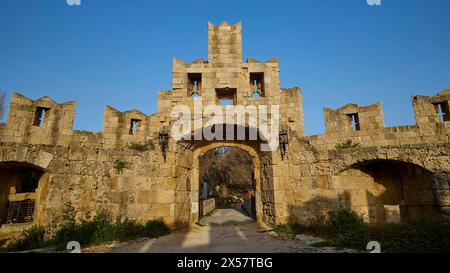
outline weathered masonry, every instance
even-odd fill
[[[109,106],[104,109],[104,124],[101,132],[89,132],[73,130],[76,102],[58,103],[47,97],[33,101],[17,93],[12,93],[9,114],[6,124],[0,124],[0,232],[19,230],[34,223],[46,224],[57,220],[65,203],[69,202],[76,208],[79,218],[105,209],[114,217],[141,219],[162,218],[174,227],[198,221],[199,196],[199,157],[211,149],[222,146],[238,147],[252,155],[255,169],[257,218],[271,225],[290,221],[309,222],[321,221],[329,209],[348,207],[362,213],[367,221],[376,223],[408,221],[431,215],[450,214],[450,90],[445,90],[432,97],[412,96],[416,125],[392,127],[384,127],[381,103],[363,107],[351,103],[338,110],[324,109],[326,131],[324,135],[304,136],[304,130],[301,92],[299,88],[280,88],[278,64],[276,58],[263,62],[252,59],[242,62],[241,23],[232,26],[226,23],[216,26],[210,23],[208,27],[208,60],[198,59],[191,63],[173,59],[172,90],[158,93],[158,113],[146,115],[137,110],[120,112]],[[172,107],[179,104],[187,105],[193,110],[194,97],[201,97],[204,104],[271,105],[280,105],[280,148],[273,152],[260,151],[261,139],[252,141],[174,141],[169,133],[175,118],[171,116]],[[246,123],[244,131],[256,130]]]

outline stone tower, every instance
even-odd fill
[[[296,88],[284,89],[280,87],[278,60],[274,58],[264,62],[249,58],[243,63],[242,56],[242,26],[240,22],[232,26],[225,22],[218,25],[208,24],[208,60],[198,59],[190,63],[175,59],[173,61],[172,88],[170,92],[161,92],[160,97],[160,105],[165,107],[159,109],[159,112],[170,112],[170,108],[178,104],[190,105],[193,109],[193,96],[200,96],[204,105],[227,105],[231,104],[238,105],[280,105],[280,126],[282,130],[295,131],[297,135],[304,135],[302,100],[300,89]]]
[[[218,26],[214,26],[210,21],[208,24],[208,59],[211,64],[220,67],[229,67],[238,64],[242,63],[242,37],[241,24],[240,22],[233,26],[228,25],[226,22],[223,23]]]

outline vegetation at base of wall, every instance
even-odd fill
[[[125,161],[121,160],[116,160],[114,163],[114,170],[115,168],[118,173],[123,173],[123,170],[127,167],[127,163]]]
[[[74,219],[75,211],[71,206],[66,204],[63,210],[62,220],[58,228],[53,236],[46,239],[46,228],[36,226],[26,231],[22,234],[21,239],[15,241],[7,247],[6,251],[14,251],[29,250],[39,248],[46,246],[56,246],[57,249],[61,250],[65,249],[68,242],[73,241],[79,242],[82,247],[113,241],[124,241],[139,238],[154,238],[169,234],[170,230],[162,219],[152,220],[142,223],[135,220],[126,219],[113,221],[107,212],[102,212],[95,216],[89,219],[84,219],[78,222]]]
[[[296,224],[280,225],[275,228],[276,233],[293,235],[300,234],[307,234],[323,238],[325,241],[313,245],[317,247],[326,246],[330,246],[338,248],[349,248],[357,250],[366,251],[367,244],[371,241],[376,241],[380,243],[382,252],[403,253],[421,253],[448,252],[450,249],[450,218],[426,219],[406,224],[395,224],[371,225],[364,223],[361,216],[350,210],[331,211],[327,220],[324,224],[318,225],[308,225]]]
[[[144,152],[148,150],[154,150],[155,148],[155,146],[152,141],[150,141],[146,143],[142,143],[134,142],[129,145],[129,148],[140,152]]]
[[[83,247],[113,241],[125,241],[143,237],[154,238],[168,234],[170,231],[169,229],[162,220],[151,220],[143,224],[133,220],[127,219],[113,222],[107,214],[101,213],[89,220],[83,220],[79,223],[69,223],[61,226],[51,243],[59,248],[64,248],[69,241],[78,241]]]
[[[360,143],[356,142],[354,142],[350,139],[348,139],[348,140],[342,143],[339,143],[335,145],[336,149],[347,149],[358,148],[360,147]]]
[[[32,249],[36,249],[44,247],[48,245],[48,241],[47,243],[44,238],[45,236],[45,228],[41,226],[34,226],[29,229],[24,231],[22,234],[21,238],[16,240],[9,245],[6,249],[3,249],[3,251],[16,251]]]

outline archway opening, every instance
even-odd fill
[[[215,209],[232,209],[249,217],[255,220],[257,216],[256,205],[256,183],[255,168],[252,155],[249,153],[237,147],[225,146],[220,146],[209,150],[199,156],[199,216],[200,218],[210,213]]]
[[[200,201],[201,197],[200,191],[201,185],[201,179],[200,168],[202,165],[200,157],[207,152],[216,148],[225,147],[235,147],[244,151],[250,155],[253,160],[253,169],[255,188],[254,194],[256,211],[256,220],[271,226],[275,226],[276,209],[275,202],[276,196],[280,196],[281,191],[275,192],[273,169],[274,163],[271,151],[261,151],[261,145],[266,143],[262,133],[256,128],[233,124],[234,130],[234,140],[217,139],[209,140],[205,139],[201,140],[195,140],[197,136],[202,136],[204,132],[216,132],[216,126],[222,126],[227,129],[232,124],[215,124],[191,132],[184,137],[178,144],[183,147],[187,154],[187,158],[179,157],[180,165],[186,166],[187,173],[181,168],[175,170],[176,174],[182,181],[182,185],[186,185],[186,191],[180,193],[180,198],[185,200],[189,199],[189,206],[184,206],[182,201],[176,208],[177,218],[182,219],[181,222],[188,220],[192,224],[198,222],[201,216],[200,211],[200,207],[206,205]],[[243,131],[245,134],[245,140],[238,140],[237,133]],[[250,140],[255,134],[259,137],[255,140]],[[187,219],[187,211],[189,211],[189,218]]]
[[[39,182],[44,172],[43,170],[30,164],[11,162],[0,164],[0,226],[6,224],[20,224],[33,222],[35,213],[36,201],[36,192],[39,185]]]
[[[439,212],[439,208],[433,190],[434,177],[433,173],[417,165],[405,162],[384,160],[377,160],[360,163],[352,166],[335,178],[335,184],[337,189],[343,194],[342,199],[346,207],[361,213],[367,222],[379,224],[382,223],[394,223],[414,221],[428,217]]]

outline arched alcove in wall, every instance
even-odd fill
[[[335,187],[339,192],[344,206],[361,213],[369,223],[375,223],[404,222],[412,221],[424,218],[434,214],[439,213],[439,208],[433,187],[435,178],[432,172],[420,166],[414,164],[401,161],[387,160],[369,160],[352,165],[333,178]]]
[[[38,209],[43,206],[43,202],[39,202],[42,198],[41,194],[43,193],[42,189],[46,186],[46,179],[45,170],[35,165],[23,162],[0,162],[0,225],[34,223],[38,221],[40,216],[38,212],[43,210]]]

